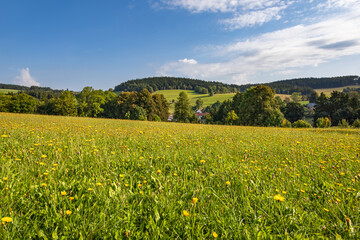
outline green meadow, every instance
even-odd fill
[[[0,193],[1,197],[0,214],[2,225],[0,229],[0,239],[233,239],[359,239],[360,214],[359,209],[360,185],[359,181],[360,131],[351,129],[296,129],[207,125],[117,120],[21,114],[0,113]]]
[[[0,89],[0,94],[15,93],[19,92],[19,90],[9,89]]]

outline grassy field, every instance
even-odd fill
[[[337,91],[342,92],[343,90],[344,89],[349,87],[350,88],[360,88],[360,86],[358,85],[351,85],[353,86],[349,86],[336,88],[318,89],[313,89],[319,94],[321,94],[323,92],[326,96],[330,96],[333,91]]]
[[[336,130],[263,128],[201,125],[64,117],[0,113],[0,151],[1,155],[0,180],[0,215],[3,225],[0,229],[0,239],[211,239],[342,239],[360,239],[360,222],[359,203],[360,187],[359,178],[360,132],[356,130]]]
[[[0,94],[12,93],[16,93],[20,91],[19,90],[9,89],[0,89]]]

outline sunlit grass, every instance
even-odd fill
[[[28,115],[0,113],[0,150],[1,154],[0,183],[0,217],[4,218],[0,233],[0,239],[57,238],[82,239],[120,239],[124,238],[141,239],[212,239],[216,237],[224,239],[268,239],[272,237],[279,239],[291,238],[296,239],[328,237],[333,238],[359,239],[359,176],[360,132],[356,130],[316,130],[199,125],[185,124]]]

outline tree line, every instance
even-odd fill
[[[62,91],[54,96],[37,98],[26,93],[22,92],[15,94],[0,94],[0,112],[27,113],[35,113],[53,115],[73,116],[94,117],[128,119],[139,120],[162,121],[167,120],[169,113],[168,103],[163,95],[155,94],[151,94],[148,90],[144,89],[139,92],[123,92],[117,96],[114,92],[110,91],[96,90],[91,87],[85,87],[81,92],[75,93],[68,90]]]
[[[322,93],[319,97],[316,93],[311,97],[315,103],[313,107],[308,108],[300,103],[301,97],[296,94],[292,94],[292,101],[283,101],[279,96],[275,97],[275,91],[267,86],[260,85],[250,88],[244,92],[239,92],[231,99],[221,103],[217,102],[206,108],[202,111],[210,113],[206,117],[206,123],[251,126],[271,126],[294,127],[322,127],[339,126],[344,127],[352,125],[357,127],[360,123],[360,93],[353,91],[348,93],[333,91],[329,97]]]
[[[163,77],[154,77],[150,78],[147,78],[131,80],[124,82],[119,85],[115,86],[114,90],[119,92],[124,91],[140,91],[145,88],[151,93],[160,90],[169,90],[174,89],[193,90],[199,93],[208,94],[227,93],[244,92],[251,87],[255,87],[259,84],[247,84],[243,85],[227,84],[219,82],[213,82],[187,78]],[[278,81],[264,84],[263,85],[271,87],[277,94],[291,94],[295,92],[299,92],[304,95],[309,96],[315,92],[314,89],[319,89],[340,87],[360,84],[359,77],[357,76],[339,76],[341,77],[321,78],[302,78]]]

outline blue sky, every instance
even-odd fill
[[[187,77],[238,84],[267,82],[298,77],[316,77],[360,74],[360,0],[164,0],[60,0],[0,0],[0,82],[25,85],[38,85],[61,89],[81,90],[84,86],[91,86],[97,89],[109,89],[127,80],[153,76],[170,76]]]

